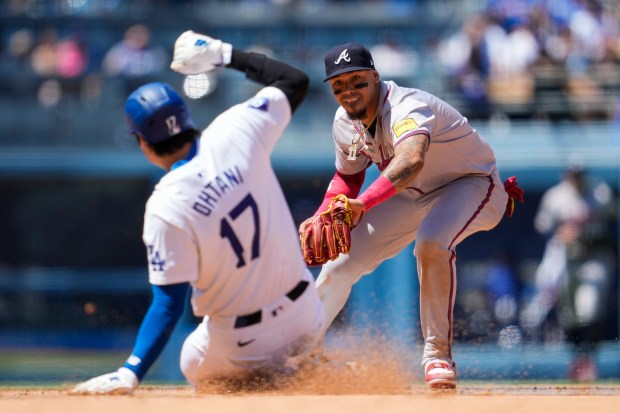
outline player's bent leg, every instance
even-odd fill
[[[324,317],[323,307],[316,290],[309,285],[301,294],[293,299],[286,295],[263,307],[261,320],[249,326],[237,327],[235,322],[238,317],[224,317],[206,318],[186,339],[181,352],[180,367],[188,382],[197,390],[203,385],[215,380],[234,378],[242,379],[248,374],[256,372],[268,372],[274,374],[288,370],[287,362],[290,357],[299,357],[314,351],[318,345],[324,325]]]
[[[507,195],[501,186],[497,172],[493,171],[491,176],[474,176],[462,178],[440,190],[430,198],[432,208],[420,226],[416,242],[415,251],[420,284],[421,323],[425,344],[422,363],[430,386],[444,386],[449,387],[455,385],[456,375],[452,358],[452,347],[453,311],[457,288],[456,267],[456,246],[473,233],[491,229],[497,225],[504,212]],[[461,207],[455,209],[455,204]]]
[[[325,319],[323,334],[332,323],[346,303],[351,292],[353,284],[357,282],[361,276],[358,272],[354,271],[349,263],[350,256],[341,255],[336,261],[330,261],[324,265],[316,281],[316,287],[320,298],[323,303]]]
[[[217,363],[215,358],[208,355],[209,347],[209,337],[206,326],[207,320],[206,318],[186,339],[183,345],[180,356],[180,369],[189,384],[194,387],[204,380],[207,372],[222,373],[230,373],[226,361],[222,359],[219,368],[213,364]],[[209,365],[208,370],[206,364],[207,360]]]
[[[415,208],[415,203],[405,195],[396,195],[365,214],[363,220],[351,233],[351,250],[349,254],[341,256],[334,261],[327,262],[322,268],[316,283],[317,289],[324,305],[326,317],[325,330],[329,327],[344,306],[351,292],[352,286],[363,276],[371,273],[384,261],[396,255],[413,242],[420,221],[426,212]]]
[[[325,263],[316,281],[316,287],[323,304],[325,312],[325,328],[323,335],[343,308],[347,301],[353,286],[362,276],[372,273],[384,260],[391,258],[412,242],[413,235],[408,234],[408,236],[372,250],[368,250],[369,243],[364,244],[364,239],[355,239],[357,252],[346,255],[341,255],[338,259]]]
[[[187,381],[196,390],[200,384],[212,379],[232,377],[238,376],[246,371],[246,370],[230,362],[229,357],[233,354],[222,347],[222,339],[209,334],[208,325],[208,316],[203,321],[186,339],[181,350],[180,361],[180,369]],[[234,347],[228,345],[228,347],[234,351]],[[227,340],[233,343],[234,340]]]

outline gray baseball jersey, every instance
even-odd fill
[[[454,108],[431,94],[418,89],[398,87],[393,81],[382,82],[381,88],[380,101],[377,111],[377,129],[373,137],[361,127],[354,125],[343,108],[338,108],[333,125],[333,135],[336,146],[336,169],[345,174],[354,174],[366,168],[369,161],[374,162],[382,171],[394,155],[394,147],[400,142],[415,134],[422,133],[431,136],[431,144],[425,158],[425,166],[410,187],[420,194],[428,193],[462,176],[472,174],[488,176],[495,166],[495,156],[489,145]],[[360,156],[350,160],[350,148],[354,139],[361,133],[365,136],[359,141],[356,148]]]
[[[323,300],[328,326],[345,304],[353,284],[363,275],[371,273],[381,262],[397,254],[415,240],[415,252],[420,288],[420,308],[422,332],[425,339],[423,366],[440,359],[451,363],[452,315],[456,291],[456,246],[469,235],[495,227],[503,216],[508,197],[497,171],[494,153],[488,144],[457,110],[438,98],[422,90],[400,87],[392,81],[382,82],[375,135],[371,136],[359,123],[351,120],[343,108],[339,108],[335,116],[333,127],[336,155],[336,168],[343,174],[351,175],[364,170],[372,162],[382,171],[394,156],[394,148],[402,141],[417,134],[429,135],[429,149],[425,156],[424,166],[408,188],[365,213],[361,223],[352,232],[351,252],[324,265],[317,281],[317,287]]]

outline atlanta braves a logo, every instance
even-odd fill
[[[333,63],[338,64],[343,60],[347,62],[350,62],[351,60],[348,54],[348,49],[344,49],[341,53],[338,58],[338,59]]]
[[[169,137],[178,134],[181,130],[180,126],[177,123],[176,116],[172,115],[174,116],[167,117],[165,121],[168,128]]]

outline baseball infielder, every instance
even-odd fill
[[[288,357],[310,352],[316,344],[324,327],[324,313],[312,276],[302,259],[291,214],[270,162],[270,156],[278,140],[307,92],[309,81],[305,73],[259,54],[243,52],[222,41],[188,31],[176,40],[172,69],[183,74],[205,73],[217,66],[225,66],[244,72],[248,78],[267,85],[252,98],[223,112],[200,135],[183,100],[168,84],[150,83],[136,90],[126,100],[126,114],[131,128],[148,160],[168,172],[157,185],[146,206],[143,237],[148,253],[149,280],[152,285],[153,301],[141,325],[132,354],[118,371],[97,377],[76,386],[72,392],[80,394],[130,394],[138,385],[161,352],[183,310],[189,287],[194,314],[205,319],[185,340],[180,357],[181,371],[192,386],[213,378],[236,376],[259,369],[273,370],[283,367]]]
[[[422,362],[430,388],[454,388],[456,384],[455,364],[452,358],[452,319],[456,288],[456,246],[474,232],[493,229],[503,217],[509,197],[499,177],[493,151],[485,141],[454,108],[431,94],[420,90],[400,87],[394,81],[381,81],[369,51],[358,43],[343,43],[332,48],[325,56],[326,79],[340,108],[336,112],[333,125],[336,159],[336,173],[327,190],[325,200],[315,215],[323,211],[333,196],[341,193],[350,197],[354,223],[361,222],[351,232],[351,252],[323,265],[317,283],[317,288],[325,306],[326,326],[330,325],[347,300],[352,287],[362,276],[370,273],[383,261],[394,256],[415,240],[415,254],[420,285],[421,324],[425,344]],[[366,169],[374,163],[382,173],[360,196]],[[302,222],[299,230],[301,235],[314,217]]]

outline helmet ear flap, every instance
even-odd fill
[[[166,140],[175,135],[190,129],[196,129],[187,105],[181,96],[170,85],[159,82],[153,82],[142,86],[133,92],[127,99],[125,106],[126,118],[132,134],[140,133],[142,139],[152,144]]]

